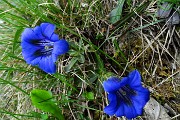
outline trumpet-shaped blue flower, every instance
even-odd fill
[[[26,28],[23,32],[21,37],[22,41],[21,43],[22,49],[22,54],[26,62],[34,66],[36,65],[41,69],[46,72],[52,74],[56,72],[56,67],[55,63],[59,55],[61,55],[69,51],[69,45],[67,41],[63,39],[59,39],[58,35],[54,33],[55,27],[55,25],[48,23],[43,23],[39,26],[34,27],[36,28]]]
[[[112,77],[108,78],[108,80],[103,82],[103,86],[106,92],[108,92],[108,100],[110,101],[109,105],[104,108],[104,112],[109,115],[111,116],[114,115],[118,117],[125,116],[129,119],[135,118],[136,117],[142,114],[145,104],[149,101],[150,97],[150,93],[147,88],[142,87],[140,73],[136,70],[134,70],[126,77],[120,80],[120,79],[116,77]]]

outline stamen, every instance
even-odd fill
[[[32,44],[40,46],[53,46],[54,44],[55,43],[46,39],[42,39],[44,40],[34,40],[33,39]]]
[[[128,95],[124,95],[122,94],[126,91],[121,92],[123,91],[119,90],[116,92],[116,94],[118,97],[119,101],[122,101],[129,105],[132,105],[132,103]]]
[[[44,46],[45,50],[52,49],[54,47],[52,46],[45,46],[45,48]]]
[[[133,90],[128,86],[124,86],[121,88],[117,91],[116,90],[116,94],[117,96],[119,101],[123,101],[124,102],[128,105],[132,105],[132,102],[130,97],[136,95],[136,92]]]
[[[51,55],[53,48],[48,48],[50,49],[42,49],[38,50],[33,54],[36,56],[40,56],[45,55],[46,56]]]
[[[53,48],[54,44],[55,43],[46,39],[41,39],[43,40],[34,40],[33,39],[32,44],[36,45],[43,48],[40,49],[38,50],[33,54],[36,56],[42,56],[42,55],[46,56],[51,55]]]
[[[133,90],[128,86],[123,86],[122,89],[127,92],[131,95],[136,95],[136,92]]]

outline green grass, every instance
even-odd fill
[[[116,2],[109,0],[83,0],[81,3],[80,0],[0,0],[0,20],[4,22],[0,24],[0,93],[0,115],[2,120],[36,120],[41,119],[47,115],[52,120],[56,119],[50,114],[43,112],[32,105],[29,94],[34,89],[41,89],[51,91],[58,102],[58,106],[62,109],[63,114],[67,120],[107,120],[112,118],[103,113],[103,109],[108,103],[107,96],[102,87],[102,82],[109,76],[113,74],[119,76],[125,76],[130,71],[136,68],[142,73],[143,83],[145,86],[152,90],[151,95],[162,104],[174,101],[170,106],[175,110],[177,114],[180,112],[178,100],[178,84],[174,73],[178,73],[180,65],[177,61],[177,44],[170,44],[176,41],[177,37],[170,41],[167,40],[171,38],[170,33],[175,36],[179,35],[178,30],[178,26],[172,31],[166,27],[162,21],[157,19],[155,15],[156,13],[157,1],[141,2],[133,3],[129,1],[125,1],[123,8],[122,15],[119,21],[112,25],[109,21],[109,13],[116,7]],[[70,44],[70,50],[67,54],[60,56],[57,62],[57,73],[52,75],[44,73],[37,67],[27,65],[22,56],[20,43],[21,34],[24,28],[31,27],[38,25],[43,22],[48,22],[56,25],[56,32],[60,38],[65,38]],[[93,100],[87,98],[87,93],[93,93]],[[169,67],[172,63],[176,65],[176,69]],[[163,94],[165,90],[168,94]],[[173,114],[171,117],[177,116]],[[136,119],[142,119],[141,117]],[[84,2],[85,6],[82,5]]]

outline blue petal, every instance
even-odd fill
[[[52,54],[52,61],[55,63],[57,60],[58,59],[58,55],[54,54]]]
[[[54,24],[47,23],[43,23],[40,25],[42,32],[42,34],[45,36],[50,39],[52,35],[54,32],[55,28],[56,28]]]
[[[31,42],[31,41],[40,39],[40,37],[36,35],[32,29],[33,28],[26,28],[23,32],[21,36],[22,41],[24,41]]]
[[[126,104],[122,101],[121,101],[117,111],[116,111],[115,115],[118,117],[125,116],[129,119],[135,118],[136,117],[142,114],[143,110],[143,108],[148,101],[149,99],[149,91],[145,88],[141,87],[141,91],[136,91],[136,94],[138,95],[132,96],[130,98],[133,104],[132,105],[128,105]]]
[[[33,51],[34,47],[37,48],[37,47],[30,43],[25,41],[22,41],[21,44],[22,49],[26,50],[25,49],[27,50],[31,50],[32,49]],[[29,52],[30,52],[31,51],[29,51]]]
[[[26,55],[22,54],[25,56],[23,56],[25,60],[27,63],[28,64],[30,64],[34,66],[38,64],[41,59],[41,55],[40,57],[36,57],[36,56],[30,54],[28,55],[29,54]]]
[[[123,101],[119,101],[120,103],[116,112],[115,115],[118,117],[124,116],[124,107],[125,103]]]
[[[21,44],[22,50],[26,51],[28,53],[34,53],[34,51],[35,51],[42,48],[43,47],[37,46],[36,46],[28,42],[24,41],[22,41]]]
[[[40,69],[41,69],[47,73],[48,73],[52,74],[56,72],[56,66],[54,62],[52,60],[52,56],[48,56],[46,57],[45,56],[41,57],[41,60],[39,61],[39,65],[38,65]]]
[[[27,64],[36,65],[37,63],[32,64],[32,61],[37,58],[37,56],[36,58],[33,54],[29,54],[25,51],[22,51],[22,54],[24,58],[27,63]]]
[[[120,87],[125,85],[128,81],[128,80],[125,76],[121,81],[119,78],[115,77],[109,77],[111,78],[107,78],[109,79],[103,82],[103,86],[106,92],[114,92],[120,89]]]
[[[40,26],[35,26],[37,27],[33,28],[34,33],[41,39],[42,39],[46,38],[42,35],[42,31]]]
[[[43,48],[43,46],[41,46],[35,45],[25,41],[22,41],[21,44],[22,49],[27,51],[29,53],[34,53],[34,51],[38,50]]]
[[[111,93],[109,93],[108,96],[108,100],[110,101],[109,105],[104,108],[104,112],[109,115],[111,116],[114,115],[117,109],[117,98],[115,94]]]
[[[59,40],[59,36],[57,34],[53,33],[50,39],[51,41],[55,42]]]
[[[35,46],[29,43],[24,41],[24,42],[21,43],[22,49],[22,54],[26,62],[29,64],[36,65],[34,64],[30,63],[38,56],[36,56],[34,54],[37,50],[41,49],[41,47]]]
[[[136,70],[133,70],[128,76],[129,82],[129,86],[134,89],[139,86],[141,86],[141,77],[140,73]]]
[[[126,116],[126,118],[131,119],[136,117],[139,116],[136,112],[135,108],[133,107],[135,106],[125,105],[124,106],[124,116]]]
[[[41,60],[42,56],[38,57],[37,57],[31,60],[30,64],[34,66],[39,64],[39,63]]]
[[[67,52],[68,52],[69,48],[69,45],[67,41],[65,40],[60,40],[54,43],[54,45],[53,52],[52,53],[56,55],[61,55]]]
[[[142,91],[140,91],[135,92],[138,94],[136,96],[132,96],[132,99],[131,97],[133,104],[133,105],[135,109],[137,114],[140,115],[142,114],[143,110],[144,107],[149,100],[150,98],[150,93],[147,89],[142,87],[141,90]]]

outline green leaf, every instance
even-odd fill
[[[97,67],[99,71],[97,73],[101,74],[105,71],[106,71],[104,67],[104,65],[103,61],[98,53],[95,52],[96,59]]]
[[[71,59],[69,63],[66,67],[65,69],[68,73],[71,69],[75,64],[78,60],[80,58],[77,57],[75,57]]]
[[[13,54],[14,52],[19,46],[18,39],[19,39],[21,34],[24,29],[22,28],[20,28],[16,31],[13,43],[13,50],[12,48]]]
[[[118,2],[118,6],[117,4],[116,8],[113,9],[110,13],[110,23],[114,24],[115,23],[119,20],[120,20],[121,14],[122,14],[122,10],[125,0],[119,0]]]
[[[43,120],[47,120],[48,119],[48,115],[46,114],[41,114],[41,119]]]
[[[180,0],[158,0],[161,2],[168,2],[176,4],[178,4],[179,1],[180,3]]]
[[[94,100],[94,93],[92,92],[86,92],[85,94],[84,92],[84,97],[88,100]]]
[[[85,62],[85,58],[84,55],[80,54],[78,58],[78,60],[80,63],[84,63]]]
[[[56,117],[61,120],[64,120],[64,118],[62,114],[60,109],[59,108],[55,103],[55,100],[54,100],[51,92],[49,91],[35,89],[33,90],[32,90],[30,94],[33,105],[37,107],[37,108],[42,110],[43,111],[48,112],[52,114]]]

